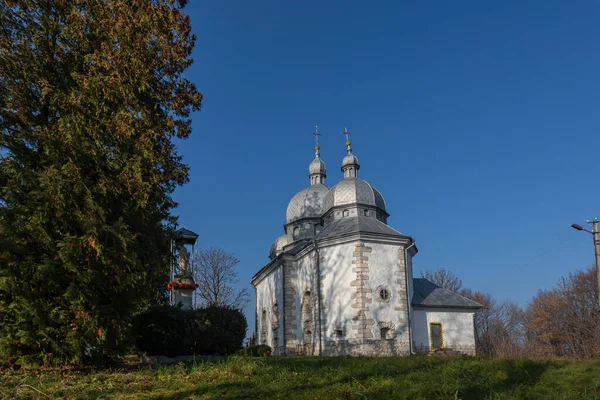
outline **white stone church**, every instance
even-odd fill
[[[417,253],[414,240],[387,225],[388,213],[382,193],[358,177],[359,165],[347,138],[347,154],[342,161],[343,179],[330,188],[325,185],[326,167],[320,156],[318,141],[316,148],[316,157],[309,165],[310,186],[296,194],[288,205],[283,234],[274,241],[269,254],[270,261],[253,276],[251,283],[256,293],[256,327],[257,343],[270,345],[274,355],[347,355],[375,356],[404,355],[427,352],[437,348],[448,348],[467,354],[475,354],[473,314],[481,305],[438,286],[425,279],[413,278],[412,259]]]

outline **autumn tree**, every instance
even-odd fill
[[[241,310],[246,306],[249,300],[249,295],[246,287],[236,291],[235,286],[239,281],[238,275],[235,269],[240,260],[233,254],[227,252],[222,249],[213,247],[204,249],[200,249],[194,256],[195,264],[195,281],[199,286],[195,293],[197,302],[202,306],[226,306],[235,308]]]
[[[600,313],[597,300],[597,283],[595,266],[585,270],[579,270],[560,279],[557,285],[549,290],[542,290],[534,297],[527,310],[527,339],[528,349],[531,355],[545,358],[560,357],[586,359],[600,356],[600,342],[598,334],[600,330]]]
[[[486,354],[504,357],[518,357],[523,355],[525,339],[525,317],[523,309],[515,303],[510,301],[504,301],[500,302],[490,294],[479,291],[473,291],[465,288],[460,294],[481,304],[483,307],[474,314],[474,329],[477,354]]]
[[[166,0],[115,0],[109,1],[53,0],[5,0],[0,3],[0,358],[10,361],[29,358],[36,362],[83,362],[97,356],[102,359],[122,351],[129,341],[132,314],[148,303],[160,301],[162,284],[168,277],[169,238],[174,224],[172,191],[188,180],[188,169],[177,152],[173,139],[186,139],[191,133],[190,113],[200,107],[202,96],[182,74],[192,62],[190,56],[194,43],[189,17],[182,12],[186,1]]]

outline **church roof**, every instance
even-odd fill
[[[361,204],[372,205],[380,208],[385,211],[386,207],[385,201],[381,193],[367,182],[357,177],[349,177],[342,180],[335,185],[327,192],[323,202],[323,212],[327,212],[331,207],[352,204]]]
[[[478,309],[483,307],[481,304],[439,286],[424,278],[413,278],[413,287],[414,291],[411,304],[418,307],[449,308],[455,308]]]
[[[341,236],[352,233],[359,232],[378,234],[388,236],[407,237],[384,223],[372,217],[357,216],[338,219],[325,226],[316,238],[317,240],[327,238]]]
[[[323,200],[330,189],[325,186],[325,185],[319,183],[312,185],[298,193],[290,200],[286,213],[286,224],[302,218],[321,218],[323,211]]]

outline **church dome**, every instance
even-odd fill
[[[345,178],[330,189],[323,200],[323,212],[327,211],[333,207],[338,206],[354,204],[359,204],[375,206],[385,211],[386,207],[385,201],[381,193],[367,182],[356,177]]]
[[[326,166],[324,162],[318,157],[317,157],[310,163],[309,168],[309,174],[321,174],[325,175],[326,173]]]
[[[345,168],[346,167],[354,165],[358,165],[358,158],[353,154],[349,154],[345,156],[342,162],[342,172]]]
[[[283,247],[289,244],[289,238],[288,236],[284,234],[277,238],[273,243],[270,249],[269,257],[272,258],[276,257],[278,255],[283,251]]]
[[[329,190],[324,184],[317,183],[301,191],[294,196],[289,203],[286,213],[286,224],[302,218],[317,218],[321,217],[324,210],[323,207],[323,201]]]

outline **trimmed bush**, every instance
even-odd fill
[[[159,306],[151,309],[138,317],[136,325],[136,347],[140,352],[145,352],[149,355],[160,355],[172,357],[182,355],[196,354],[205,355],[227,355],[232,354],[242,347],[243,340],[246,334],[247,322],[244,316],[239,310],[228,307],[220,307],[214,306],[193,310],[182,310],[176,307],[166,306]]]

